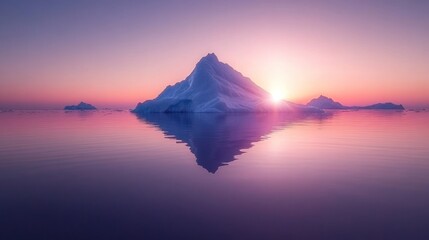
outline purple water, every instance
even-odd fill
[[[156,114],[137,116],[128,112],[107,111],[85,112],[41,111],[0,112],[0,239],[429,239],[429,112],[363,111],[335,112],[319,116],[293,116],[262,114]]]

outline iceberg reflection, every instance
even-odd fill
[[[191,152],[195,155],[197,164],[201,166],[210,172],[215,173],[219,167],[235,160],[237,155],[244,153],[243,150],[251,148],[255,142],[263,140],[269,133],[283,128],[290,124],[310,118],[323,119],[329,115],[324,114],[290,115],[292,114],[237,113],[233,114],[213,113],[146,113],[144,114],[137,114],[137,117],[147,123],[158,127],[164,134],[166,138],[174,138],[184,143],[189,147]]]

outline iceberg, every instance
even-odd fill
[[[83,102],[81,102],[77,105],[72,105],[66,106],[65,105],[64,110],[96,110],[96,106],[95,108],[93,105]]]
[[[317,98],[315,98],[310,101],[307,105],[307,106],[311,106],[316,107],[322,109],[343,109],[347,108],[340,103],[335,101],[331,98],[326,97],[326,96],[321,95]]]
[[[378,103],[371,105],[360,107],[352,107],[350,108],[367,109],[371,109],[390,110],[388,109],[397,110],[404,110],[405,108],[400,104],[396,104],[389,102],[385,102],[387,103]]]
[[[317,98],[315,98],[310,101],[307,105],[308,106],[314,107],[322,109],[356,109],[354,110],[363,109],[384,110],[404,110],[404,109],[403,105],[399,104],[395,104],[390,102],[382,103],[378,103],[366,106],[345,106],[340,103],[335,101],[331,98],[321,95]]]
[[[286,101],[282,101],[275,103],[271,100],[271,94],[260,87],[227,64],[220,62],[215,54],[211,53],[201,59],[192,72],[186,79],[171,86],[167,86],[155,99],[146,101],[142,103],[138,103],[133,112],[137,113],[158,112],[261,112],[323,112],[322,110],[310,106],[306,106]]]

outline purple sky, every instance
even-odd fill
[[[136,103],[156,96],[165,86],[184,79],[191,71],[197,61],[210,52],[215,52],[221,61],[226,62],[269,91],[278,90],[286,99],[302,103],[321,94],[329,96],[347,105],[357,105],[388,101],[401,103],[408,107],[429,107],[429,1],[206,1],[17,1],[0,1],[0,108],[61,108],[65,105],[86,101],[101,107],[119,107],[132,108]]]

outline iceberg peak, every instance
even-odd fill
[[[208,53],[205,57],[201,58],[200,62],[203,61],[212,62],[216,63],[219,62],[218,57],[214,54],[216,53]]]
[[[209,53],[204,57],[200,59],[195,68],[194,71],[213,71],[220,68],[220,66],[225,65],[219,61],[217,57],[214,53]]]

